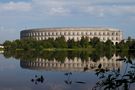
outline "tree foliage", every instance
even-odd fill
[[[26,50],[38,50],[38,51],[46,49],[57,48],[66,48],[73,49],[77,48],[75,49],[84,48],[89,49],[94,48],[96,51],[101,52],[105,51],[106,49],[109,53],[107,54],[109,54],[114,51],[118,50],[119,51],[124,51],[135,50],[135,40],[134,40],[129,37],[127,40],[127,41],[122,40],[119,44],[118,42],[115,46],[111,40],[108,40],[105,42],[100,41],[100,39],[96,37],[93,38],[89,41],[88,37],[82,37],[80,41],[75,41],[74,39],[70,39],[67,41],[66,41],[64,36],[63,36],[56,38],[57,39],[50,38],[46,40],[42,40],[38,41],[40,40],[28,39],[19,40],[9,41],[5,41],[3,44],[5,48],[5,50],[15,50],[19,49]]]

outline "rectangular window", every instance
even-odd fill
[[[117,35],[119,35],[117,31],[116,34]]]

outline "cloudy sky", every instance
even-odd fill
[[[33,28],[55,27],[104,27],[108,27],[117,28],[124,32],[124,38],[128,38],[126,37],[131,36],[135,38],[135,0],[0,0],[0,43],[1,43],[6,40],[11,40],[18,39],[20,36],[20,31],[24,29]]]

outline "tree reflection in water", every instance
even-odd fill
[[[70,77],[71,77],[72,73],[73,72],[68,72],[63,75],[67,76],[67,78],[64,82],[68,85],[71,85],[72,83],[72,81]]]
[[[64,74],[67,78],[64,82],[68,85],[71,85],[72,83],[85,84],[87,83],[83,81],[73,81],[71,80],[72,72],[68,72]]]
[[[44,77],[42,75],[40,76],[35,75],[35,77],[31,79],[31,82],[35,83],[37,85],[39,83],[43,83],[44,81]]]
[[[92,89],[95,90],[120,90],[118,89],[122,90],[120,89],[125,90],[129,90],[132,84],[135,83],[135,62],[133,62],[130,58],[126,59],[125,58],[123,59],[116,59],[124,62],[125,62],[126,66],[125,70],[123,74],[120,73],[120,68],[114,70],[110,70],[104,69],[102,68],[102,64],[99,64],[98,69],[95,70],[96,74],[99,79],[99,80],[96,84],[96,86]]]

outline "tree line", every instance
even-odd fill
[[[66,59],[64,58],[73,59],[76,57],[81,59],[82,60],[89,60],[90,57],[91,59],[91,60],[95,62],[99,60],[100,60],[101,57],[105,57],[109,60],[110,59],[114,56],[114,54],[117,56],[121,56],[119,57],[123,58],[127,57],[130,60],[134,60],[135,58],[135,53],[118,52],[114,52],[112,53],[108,52],[108,50],[100,52],[95,50],[95,51],[90,52],[88,51],[42,51],[38,52],[36,51],[32,51],[16,50],[12,51],[12,50],[10,51],[4,51],[3,56],[4,54],[5,58],[14,58],[18,60],[24,60],[33,61],[37,59],[38,58],[40,58],[48,60],[52,60],[56,59],[58,61],[63,61]]]
[[[6,41],[3,43],[5,50],[36,50],[38,51],[46,49],[69,49],[74,50],[83,49],[90,50],[94,49],[98,51],[107,51],[105,50],[111,51],[111,52],[116,50],[121,51],[135,50],[135,40],[134,40],[129,37],[127,40],[127,41],[122,40],[119,44],[118,42],[115,46],[111,40],[108,40],[105,42],[100,41],[100,39],[96,37],[93,38],[89,41],[88,37],[82,37],[80,41],[74,41],[74,39],[70,39],[67,41],[66,41],[64,36],[62,36],[55,39],[51,38],[50,38],[46,40],[40,40],[40,41],[32,39],[25,39],[19,40],[19,39],[12,41]]]

